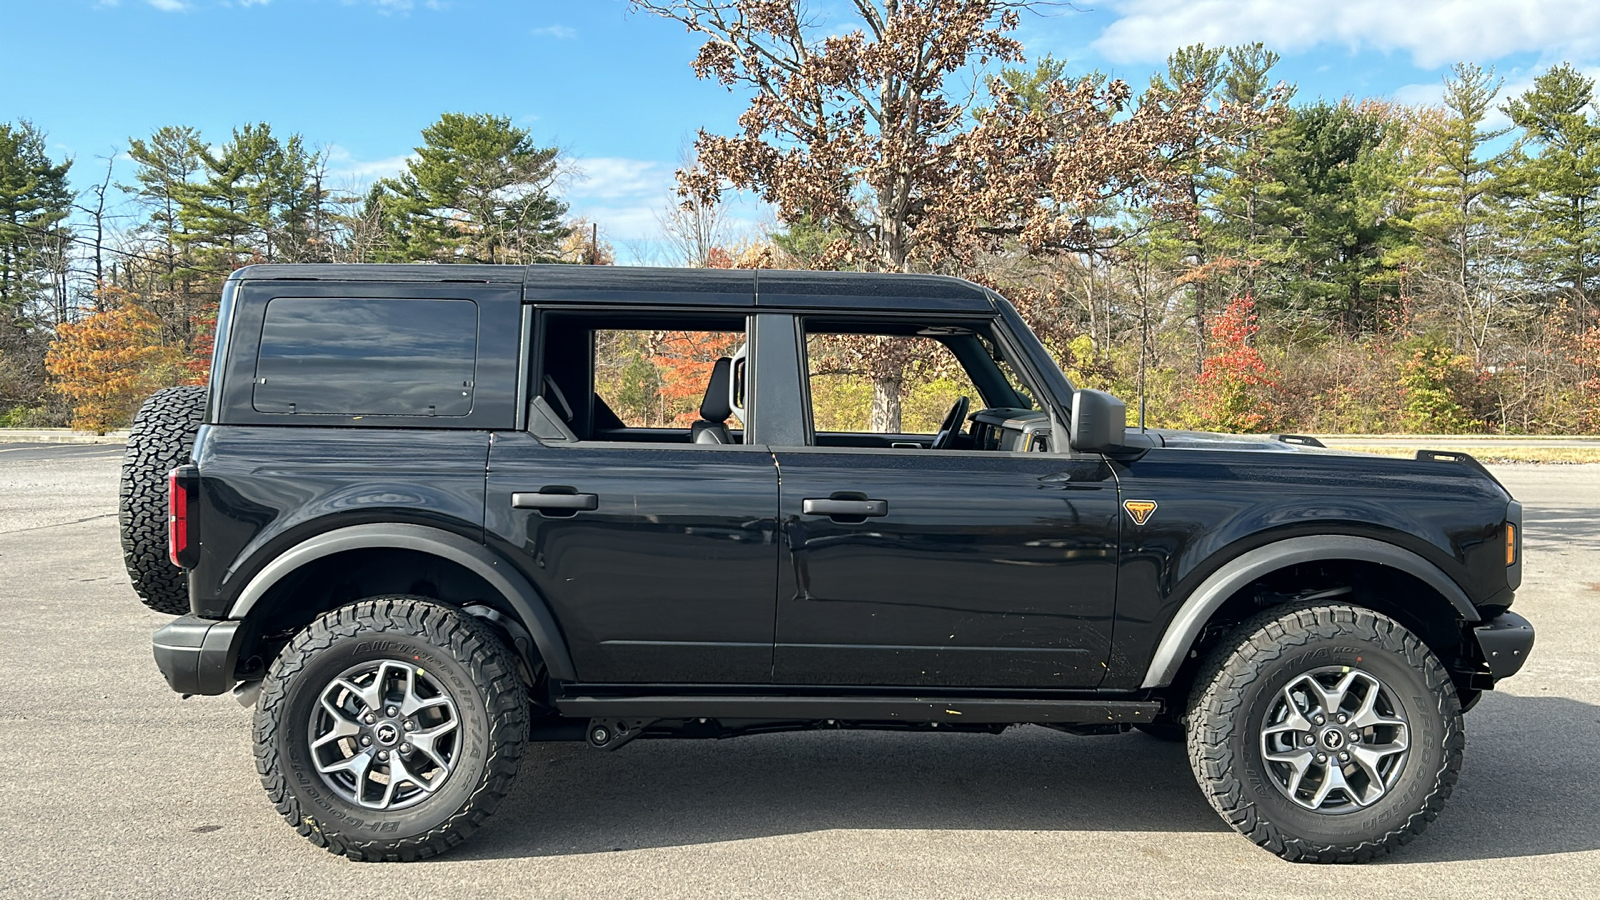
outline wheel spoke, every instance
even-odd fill
[[[409,742],[420,752],[428,757],[432,762],[443,770],[448,772],[451,764],[437,751],[437,744],[439,740],[455,731],[458,726],[454,720],[431,728],[411,733],[408,737]]]
[[[317,761],[317,770],[326,776],[341,773],[351,773],[356,778],[358,791],[368,772],[373,762],[373,754],[368,750],[362,750],[349,757],[326,764]]]
[[[1281,693],[1283,703],[1287,710],[1287,714],[1282,721],[1268,726],[1263,729],[1262,734],[1268,736],[1288,732],[1309,732],[1313,727],[1312,723],[1304,716],[1295,703],[1292,691],[1293,683],[1283,689]]]
[[[1314,752],[1309,749],[1298,749],[1276,753],[1268,753],[1263,756],[1268,762],[1285,764],[1291,767],[1292,773],[1286,787],[1291,795],[1297,792],[1303,779],[1314,762]]]
[[[1342,790],[1346,796],[1354,796],[1345,778],[1341,769],[1336,766],[1328,765],[1325,769],[1325,778],[1309,803],[1313,809],[1320,808],[1334,790]]]

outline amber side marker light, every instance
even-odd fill
[[[1507,522],[1505,525],[1505,563],[1508,567],[1516,563],[1517,530],[1514,524]]]

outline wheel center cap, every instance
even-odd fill
[[[398,728],[392,723],[388,722],[384,722],[377,725],[374,730],[374,738],[380,744],[386,746],[392,745],[398,740],[399,732]]]
[[[1344,745],[1345,739],[1343,732],[1337,729],[1330,728],[1324,731],[1322,735],[1322,740],[1324,745],[1327,749],[1334,750],[1340,749]]]

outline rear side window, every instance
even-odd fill
[[[253,406],[258,412],[288,414],[464,416],[472,412],[478,336],[478,310],[474,301],[459,299],[274,298],[266,308],[253,392]]]

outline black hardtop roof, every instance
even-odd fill
[[[430,283],[464,282],[505,284],[523,283],[525,302],[554,305],[567,301],[610,303],[683,305],[893,309],[908,307],[946,311],[989,312],[995,309],[986,290],[977,284],[949,276],[779,270],[735,270],[565,265],[313,264],[262,264],[240,268],[233,277],[240,280]]]

